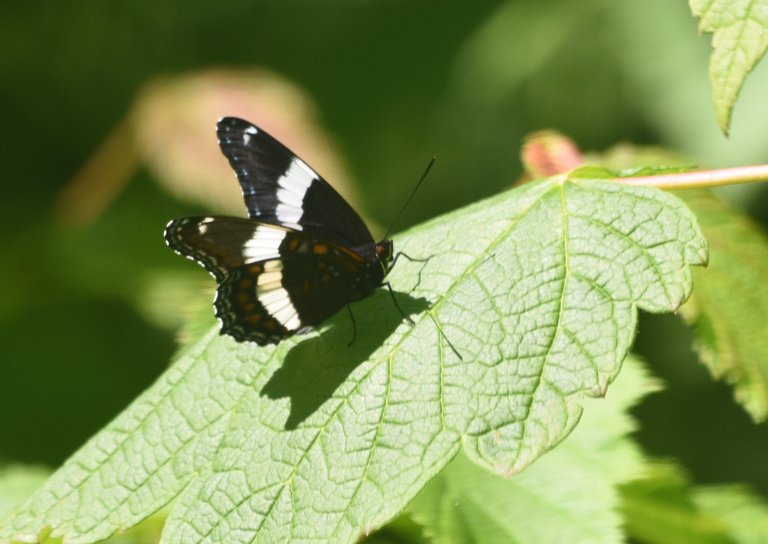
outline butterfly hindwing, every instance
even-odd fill
[[[383,270],[350,249],[313,238],[304,232],[245,219],[215,216],[197,216],[170,221],[165,234],[168,245],[178,253],[199,263],[216,278],[219,285],[214,306],[222,325],[222,332],[241,340],[255,341],[260,344],[275,343],[288,336],[314,327],[336,313],[349,302],[367,296],[383,278]]]
[[[229,334],[239,341],[248,340],[262,345],[279,342],[281,339],[300,331],[304,327],[288,292],[281,284],[281,271],[283,264],[282,260],[277,259],[243,266],[234,270],[219,284],[214,305],[216,315],[222,323],[222,333]]]
[[[360,217],[351,207],[319,174],[287,148],[263,130],[244,120],[232,117],[224,117],[218,122],[217,127],[220,148],[234,170],[242,189],[249,216],[255,220],[310,232],[316,237],[351,247],[357,247],[374,243],[370,233]]]
[[[220,282],[227,276],[229,272],[244,264],[266,260],[280,258],[282,245],[288,244],[295,235],[288,229],[274,225],[259,223],[247,219],[221,216],[193,216],[174,220],[167,225],[165,232],[166,243],[176,252],[199,263]]]
[[[287,336],[312,329],[336,313],[351,300],[354,278],[362,263],[347,256],[337,259],[324,259],[307,252],[294,254],[289,258],[272,260],[245,265],[233,271],[219,286],[215,303],[216,314],[222,323],[222,331],[239,340],[255,341],[260,344],[276,343]]]

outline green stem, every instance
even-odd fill
[[[611,181],[631,185],[652,186],[665,189],[682,189],[712,187],[753,182],[768,181],[768,165],[756,165],[715,170],[684,172],[680,173],[618,178],[612,178]]]

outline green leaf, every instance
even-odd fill
[[[695,168],[691,165],[671,166],[657,165],[659,166],[647,166],[619,169],[613,169],[598,165],[587,165],[576,168],[567,174],[570,180],[585,179],[601,179],[623,177],[629,178],[637,176],[647,176],[685,172]]]
[[[768,47],[768,0],[689,0],[693,14],[700,19],[699,28],[700,32],[713,33],[713,50],[710,62],[710,77],[713,87],[713,98],[717,122],[724,134],[728,134],[732,109],[746,77],[763,55]]]
[[[651,544],[676,544],[680,542],[693,542],[705,544],[737,543],[742,544],[756,544],[768,541],[768,505],[765,500],[743,486],[734,485],[718,486],[692,486],[679,468],[672,464],[654,465],[643,478],[622,486],[622,507],[629,534],[637,540]]]
[[[418,524],[408,515],[400,515],[382,528],[361,541],[367,544],[432,544],[432,540],[426,537],[422,526]]]
[[[725,544],[735,542],[729,537],[726,523],[718,517],[699,509],[691,498],[689,484],[676,467],[669,465],[660,465],[652,468],[645,478],[626,484],[622,489],[622,508],[626,523],[628,533],[638,541],[650,544],[677,544],[683,542],[694,542],[700,544]]]
[[[568,542],[611,543],[622,541],[622,519],[618,512],[619,498],[616,486],[638,477],[642,467],[640,451],[626,435],[635,428],[625,411],[643,395],[656,387],[638,361],[630,357],[625,361],[623,370],[605,398],[587,400],[584,415],[579,425],[563,443],[525,471],[511,479],[504,479],[487,472],[460,455],[418,495],[409,508],[415,519],[423,524],[434,541],[445,544],[514,542],[539,544]]]
[[[728,531],[734,542],[742,544],[759,544],[768,542],[768,506],[766,500],[743,486],[729,485],[731,486],[703,486],[694,488],[692,497],[695,504],[703,511],[716,515],[728,525]]]
[[[586,164],[588,165],[581,166],[574,169],[567,174],[569,180],[574,181],[581,179],[604,179],[618,177],[618,171],[614,170],[598,165]]]
[[[175,498],[162,541],[176,543],[277,541],[309,539],[350,542],[391,520],[463,447],[466,457],[502,475],[516,474],[567,436],[579,419],[584,395],[601,396],[617,373],[634,336],[638,308],[659,312],[676,310],[691,292],[691,264],[704,264],[708,252],[693,215],[677,198],[654,189],[585,180],[574,182],[552,180],[530,184],[437,219],[395,240],[398,249],[414,257],[431,257],[427,263],[399,262],[391,276],[400,306],[414,317],[415,326],[404,321],[384,290],[354,305],[358,334],[350,348],[352,330],[348,317],[340,312],[321,331],[263,348],[209,332],[184,351],[172,367],[128,409],[76,453],[16,515],[5,522],[0,538],[32,538],[46,527],[72,544],[95,541],[134,524]]]
[[[31,495],[34,490],[41,486],[51,472],[43,467],[16,465],[10,465],[0,468],[0,515],[6,514],[18,506]]]
[[[8,513],[32,495],[34,491],[42,485],[50,474],[50,470],[42,467],[18,465],[11,465],[0,469],[0,514]],[[153,515],[124,534],[117,535],[107,540],[104,544],[144,544],[158,541],[166,516],[162,513]],[[61,540],[44,537],[39,544],[60,544]]]
[[[724,379],[734,386],[735,396],[756,421],[764,421],[768,416],[768,347],[765,324],[768,320],[768,288],[765,281],[768,276],[768,238],[752,220],[729,207],[709,191],[692,191],[680,193],[695,212],[711,247],[711,264],[704,273],[694,273],[696,289],[690,301],[680,309],[685,320],[694,325],[696,333],[695,346],[703,361],[715,377]]]

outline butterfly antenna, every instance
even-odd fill
[[[391,224],[391,225],[383,239],[388,239],[395,225],[402,215],[403,212],[407,206],[411,201],[428,174],[436,160],[436,157],[433,156],[427,166],[424,172],[417,183],[409,196]]]

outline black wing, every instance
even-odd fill
[[[211,273],[219,283],[214,307],[222,325],[222,333],[232,336],[239,341],[253,341],[261,345],[278,342],[287,337],[310,329],[326,320],[351,301],[376,288],[382,277],[377,267],[372,269],[363,257],[348,249],[313,238],[307,233],[246,219],[200,216],[172,220],[165,230],[166,241],[173,250],[195,261]]]
[[[233,117],[224,117],[217,123],[217,133],[221,150],[235,171],[243,192],[246,206],[251,219],[294,229],[307,231],[317,238],[354,248],[366,246],[374,243],[371,235],[361,218],[343,198],[316,172],[287,148],[264,131],[245,120]]]
[[[164,235],[167,245],[177,253],[191,259],[205,268],[219,283],[225,279],[231,271],[245,264],[279,258],[281,254],[281,247],[288,244],[295,235],[289,229],[274,225],[258,223],[248,219],[219,216],[193,216],[173,220],[167,224]]]
[[[239,341],[253,341],[261,345],[276,343],[289,336],[310,330],[334,315],[351,301],[351,288],[355,275],[352,269],[358,264],[352,261],[341,264],[335,259],[324,259],[305,252],[290,259],[271,260],[244,266],[232,272],[219,286],[214,304],[217,316],[222,324],[221,332],[232,336]]]

